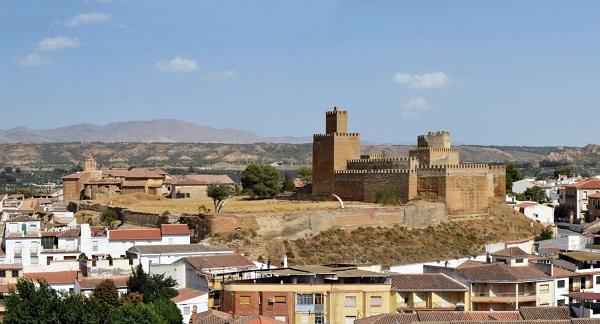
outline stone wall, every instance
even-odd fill
[[[418,160],[414,159],[404,158],[368,158],[370,159],[365,159],[349,160],[347,163],[347,170],[373,170],[396,169],[414,169],[418,164]]]
[[[416,179],[416,172],[407,170],[393,169],[395,170],[349,170],[336,172],[335,177],[335,193],[345,200],[349,200],[371,202],[375,202],[376,195],[378,191],[384,188],[388,188],[393,190],[400,201],[406,203],[416,195],[416,186],[414,186]]]

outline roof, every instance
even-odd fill
[[[407,274],[391,275],[391,281],[392,289],[399,291],[466,291],[469,289],[455,280],[441,273],[432,273],[428,274]]]
[[[550,280],[552,278],[542,271],[530,266],[511,267],[503,263],[489,263],[476,266],[475,265],[463,268],[457,268],[457,272],[466,279],[472,282],[526,282]]]
[[[136,179],[145,178],[149,179],[152,178],[156,179],[164,177],[164,171],[157,169],[135,168],[130,169],[102,169],[102,174],[114,177],[125,178],[138,178]]]
[[[519,310],[523,319],[528,320],[555,320],[564,319],[568,320],[571,318],[569,309],[567,306],[561,307],[528,307],[520,306]]]
[[[409,324],[413,322],[418,322],[418,315],[415,313],[399,313],[397,314],[382,314],[378,315],[357,320],[355,320],[354,324]]]
[[[501,257],[507,257],[511,258],[520,257],[527,257],[531,256],[529,254],[518,247],[512,247],[497,251],[491,254],[492,256]]]
[[[102,282],[106,280],[112,281],[117,288],[126,288],[127,286],[128,276],[120,276],[116,277],[112,277],[90,278],[83,278],[77,282],[82,289],[88,290],[92,290]]]
[[[191,265],[198,270],[207,269],[218,268],[239,267],[253,267],[254,263],[242,255],[236,254],[229,255],[207,256],[200,256],[186,257],[185,260]]]
[[[515,205],[515,206],[520,208],[524,208],[533,207],[539,205],[539,203],[535,202],[522,202]]]
[[[61,179],[64,180],[75,180],[80,179],[81,175],[82,175],[81,172],[76,172],[62,177]]]
[[[595,193],[587,196],[589,197],[587,198],[592,199],[600,199],[600,193]]]
[[[422,311],[417,313],[420,322],[436,322],[459,321],[484,321],[488,320],[503,321],[523,320],[519,312],[520,311],[472,311],[468,312],[454,311]]]
[[[182,289],[178,289],[178,295],[170,299],[174,303],[178,303],[194,298],[204,295],[208,293],[207,291],[198,290],[189,288],[180,288]]]
[[[200,185],[223,184],[232,185],[236,183],[227,175],[222,175],[200,174],[189,174],[182,176],[174,177],[173,184],[178,185]]]
[[[600,179],[593,178],[591,179],[587,179],[576,182],[565,186],[566,189],[596,189],[600,190]]]
[[[247,316],[236,316],[226,313],[210,309],[208,311],[197,313],[193,313],[190,320],[190,323],[195,324],[285,324],[285,322],[279,321],[272,318],[257,315]]]
[[[37,222],[41,220],[34,218],[30,216],[24,215],[21,215],[8,219],[8,222]]]
[[[161,240],[161,233],[160,229],[117,229],[115,230],[108,230],[108,236],[109,240]]]
[[[33,281],[38,281],[42,280],[47,282],[50,284],[72,284],[77,281],[77,277],[78,271],[59,271],[57,272],[35,272],[25,273],[24,277]]]
[[[581,262],[591,261],[595,261],[600,260],[600,253],[583,251],[574,251],[572,252],[568,252],[560,253],[559,255],[560,257],[564,256],[571,259]]]
[[[570,277],[581,276],[581,274],[571,271],[561,267],[555,266],[553,264],[553,276],[557,278],[566,277]]]
[[[216,248],[198,244],[173,244],[169,245],[142,245],[134,246],[128,249],[128,251],[143,254],[150,254],[173,253],[184,253],[207,252],[214,252],[233,253],[233,250],[226,248]]]
[[[570,293],[562,295],[565,296],[578,300],[586,300],[584,301],[593,300],[600,300],[600,293],[588,292],[572,292]]]
[[[90,226],[91,233],[92,237],[96,237],[105,236],[107,235],[107,229],[103,226]]]
[[[162,235],[189,235],[192,233],[191,232],[187,224],[161,224],[161,231]]]

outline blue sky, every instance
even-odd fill
[[[309,136],[324,129],[324,111],[336,105],[350,111],[350,129],[361,132],[363,138],[380,142],[413,143],[417,134],[430,130],[451,130],[455,142],[473,144],[527,145],[583,145],[599,141],[600,99],[600,2],[516,1],[173,1],[82,0],[78,1],[0,1],[0,129],[22,125],[38,129],[81,123],[103,124],[115,121],[176,118],[214,127],[247,129],[264,136]]]

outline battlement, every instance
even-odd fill
[[[429,169],[435,170],[444,169],[477,169],[488,170],[490,166],[491,165],[485,164],[454,164],[450,165],[421,165],[417,168],[426,170]]]
[[[414,173],[415,171],[416,170],[404,169],[376,169],[368,170],[364,169],[362,170],[337,170],[336,169],[335,174],[392,174],[390,173],[399,174],[403,174]]]
[[[332,111],[326,111],[326,116],[329,116],[339,114],[347,114],[347,111],[343,110],[341,110],[337,107],[334,107]]]
[[[409,158],[390,157],[392,158],[369,158],[353,159],[346,161],[349,163],[357,163],[376,162],[399,162],[416,161],[417,159],[413,157]]]
[[[326,137],[334,136],[343,137],[355,137],[360,136],[360,133],[334,133],[326,134],[320,133],[322,134],[313,134],[313,138]]]
[[[458,152],[459,150],[458,148],[454,148],[436,147],[419,147],[415,148],[409,149],[409,153],[412,152],[421,152],[425,151],[438,152]]]
[[[436,131],[432,132],[422,135],[417,136],[417,146],[420,148],[430,147],[431,148],[435,147],[436,148],[450,148],[451,144],[451,137],[449,132],[445,131]]]
[[[430,136],[443,136],[448,135],[449,137],[450,133],[447,131],[430,131],[425,135]],[[425,136],[424,135],[420,135],[423,136]]]

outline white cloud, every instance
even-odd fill
[[[16,60],[17,65],[25,67],[30,67],[41,66],[46,65],[50,63],[49,59],[43,56],[38,53],[32,53],[22,57],[17,57]]]
[[[75,27],[91,25],[111,21],[113,16],[109,13],[91,12],[89,13],[82,13],[77,15],[68,21],[64,22],[56,22],[52,24],[59,24],[71,27]]]
[[[421,112],[426,111],[433,109],[433,108],[426,99],[420,96],[415,96],[417,97],[412,97],[407,100],[400,105],[402,117],[406,119],[414,118],[418,117]]]
[[[38,51],[43,52],[53,52],[64,49],[69,48],[74,48],[79,47],[80,44],[78,39],[69,37],[61,36],[55,37],[48,37],[41,40],[38,44]]]
[[[193,59],[182,58],[180,57],[176,57],[167,62],[159,61],[154,65],[154,69],[162,72],[173,73],[189,73],[194,72],[198,70],[198,66],[197,62]]]
[[[441,72],[436,72],[432,73],[428,73],[420,75],[416,75],[404,73],[396,73],[393,78],[395,82],[403,86],[416,89],[422,89],[445,88],[450,84],[451,80],[445,73]]]
[[[225,70],[223,71],[210,71],[202,73],[202,76],[201,76],[204,81],[219,81],[223,80],[236,79],[238,75],[236,70]]]

